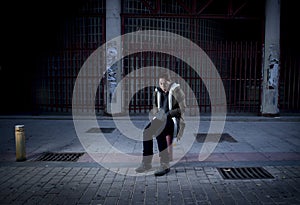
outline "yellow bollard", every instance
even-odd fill
[[[25,161],[26,159],[25,142],[25,134],[24,125],[16,125],[15,128],[15,132],[16,150],[16,161]]]

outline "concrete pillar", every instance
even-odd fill
[[[121,10],[121,0],[106,0],[106,42],[111,41],[108,43],[106,43],[106,71],[107,76],[106,81],[107,79],[106,88],[106,107],[105,112],[108,114],[117,114],[122,112],[122,104],[123,106],[122,97],[122,88],[117,90],[120,92],[116,92],[116,86],[123,86],[117,84],[121,80],[122,72],[122,62],[115,63],[117,64],[112,63],[117,57],[122,55],[122,51],[120,49],[121,42],[112,39],[121,35],[121,16],[120,18]]]
[[[262,76],[263,80],[262,85],[262,91],[261,114],[264,116],[274,116],[279,115],[278,101],[279,91],[278,86],[279,88],[280,60],[280,0],[266,0],[265,19],[265,42],[263,52],[263,63]]]

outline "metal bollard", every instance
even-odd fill
[[[24,125],[16,125],[15,128],[15,132],[16,150],[16,161],[25,161],[26,159],[25,142],[25,134]]]

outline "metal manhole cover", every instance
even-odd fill
[[[201,133],[197,133],[195,134],[196,140],[199,143],[204,143],[207,137],[207,140],[212,142],[216,142],[217,140],[216,138],[220,136],[220,134],[215,134]],[[222,133],[220,138],[219,141],[220,142],[225,142],[225,141],[230,143],[234,143],[238,141],[234,139],[230,134],[226,133]]]
[[[35,160],[36,161],[69,161],[74,162],[78,160],[84,153],[52,153],[48,152],[50,153],[44,153]]]
[[[114,128],[101,128],[95,127],[97,128],[91,128],[87,131],[85,132],[88,133],[111,133],[116,129]]]
[[[217,168],[223,179],[269,179],[274,178],[268,171],[261,167],[241,167],[239,168],[227,167],[225,168]]]

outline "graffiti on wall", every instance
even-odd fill
[[[118,66],[116,63],[112,63],[117,59],[118,54],[117,45],[115,45],[112,43],[108,45],[106,51],[106,70],[108,87],[107,88],[108,94],[109,92],[108,102],[111,103],[116,101],[116,97],[114,97],[114,92],[116,88],[117,84],[117,74]]]
[[[270,54],[268,58],[269,65],[268,70],[267,80],[268,84],[268,88],[270,89],[274,89],[278,87],[279,73],[279,61],[277,53],[275,48],[273,47],[275,46],[270,46]]]

